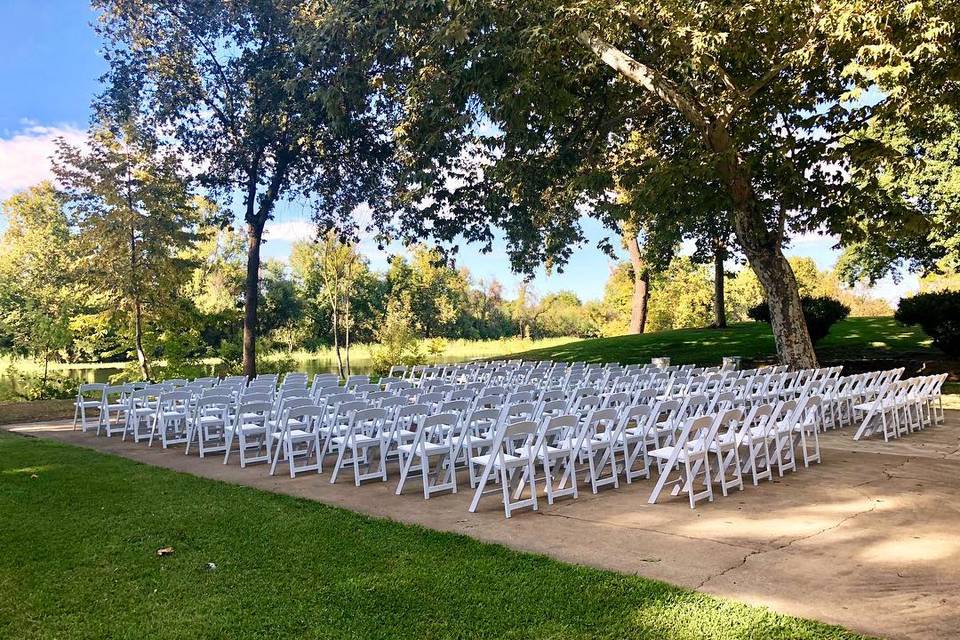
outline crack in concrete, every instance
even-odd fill
[[[871,508],[851,514],[840,519],[838,522],[807,535],[794,538],[784,543],[771,548],[755,550],[745,555],[740,562],[732,566],[726,568],[720,572],[708,576],[695,587],[696,590],[700,590],[710,581],[723,576],[730,572],[743,567],[748,561],[752,557],[777,551],[781,551],[790,547],[795,543],[808,540],[840,527],[847,522],[863,515],[871,513],[878,507],[875,503]]]
[[[877,504],[874,497],[863,493],[866,499],[874,501],[873,505],[868,509],[861,510],[843,517],[835,523],[804,536],[799,536],[788,541],[770,548],[755,550],[747,554],[737,563],[715,574],[709,575],[694,588],[700,590],[710,581],[723,576],[730,572],[743,567],[753,556],[784,550],[798,542],[802,542],[836,529],[857,517],[871,513],[876,510]],[[886,478],[877,478],[854,486],[855,489],[872,483],[895,479],[891,472],[909,463],[912,459],[908,458],[902,462],[890,467],[885,466],[880,470]]]
[[[607,526],[624,529],[642,531],[680,538],[698,542],[711,542],[722,545],[740,549],[746,549],[751,547],[744,545],[716,539],[702,537],[692,536],[661,530],[654,528],[623,524],[584,518],[556,512],[537,511],[540,515],[548,517],[557,517],[595,525],[600,524]]]

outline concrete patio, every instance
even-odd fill
[[[459,533],[560,559],[648,577],[792,614],[821,620],[873,635],[892,638],[956,638],[960,624],[960,412],[947,411],[947,423],[889,444],[877,439],[854,443],[851,428],[822,436],[823,464],[756,487],[748,484],[744,491],[691,510],[684,498],[662,498],[659,505],[646,504],[653,482],[644,480],[591,495],[588,487],[578,500],[562,499],[550,508],[543,499],[539,513],[522,512],[507,521],[495,495],[485,499],[476,515],[466,511],[472,493],[464,478],[459,494],[436,496],[424,502],[418,482],[410,485],[403,496],[394,496],[397,474],[393,469],[390,482],[355,487],[349,474],[331,486],[328,473],[270,477],[262,464],[242,469],[235,461],[223,466],[221,457],[205,459],[184,456],[182,447],[164,450],[72,431],[70,424],[61,421],[2,427],[16,433],[56,440],[195,475],[307,498],[376,516]]]

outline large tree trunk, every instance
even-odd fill
[[[350,296],[348,291],[345,301],[345,359],[346,373],[348,377],[351,375],[350,352],[350,337],[351,319]]]
[[[142,377],[146,381],[151,379],[149,363],[143,347],[142,312],[139,300],[135,300],[134,307],[134,332],[135,348]]]
[[[344,365],[342,358],[339,341],[339,317],[338,308],[335,303],[332,308],[332,323],[334,346],[336,356],[338,364],[338,374],[340,378],[346,379]]]
[[[247,224],[248,248],[244,297],[243,352],[243,374],[249,379],[253,379],[257,375],[256,352],[257,324],[257,315],[259,296],[259,284],[260,252],[264,222],[256,222]]]
[[[633,271],[634,284],[631,309],[631,318],[629,328],[629,334],[644,334],[646,321],[649,296],[649,288],[650,278],[649,271],[641,255],[635,233],[626,227],[623,232],[623,240],[627,247],[629,256]]]
[[[726,251],[723,246],[722,242],[718,241],[715,252],[714,259],[714,313],[715,317],[714,324],[715,328],[726,328],[727,322],[725,307],[725,277],[724,262],[726,255]]]
[[[131,224],[129,231],[129,239],[131,275],[131,290],[133,301],[134,323],[134,346],[142,378],[146,381],[150,380],[150,368],[143,345],[143,332],[142,309],[140,294],[140,286],[139,263],[136,242],[136,228]],[[132,200],[128,196],[128,202],[133,212]]]
[[[770,310],[772,331],[781,362],[795,369],[817,367],[817,360],[802,311],[799,293],[794,273],[782,251],[782,232],[770,230],[762,212],[759,208],[753,191],[748,167],[736,152],[728,133],[722,129],[715,129],[711,132],[710,143],[713,150],[719,153],[718,168],[729,191],[733,207],[733,226],[739,242],[765,293]]]
[[[50,355],[49,346],[44,352],[44,366],[41,385],[40,392],[40,398],[41,400],[45,399],[45,396],[47,385],[49,366]]]

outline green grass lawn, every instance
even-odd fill
[[[785,616],[636,577],[570,565],[449,534],[378,520],[312,502],[193,477],[54,442],[0,433],[0,637],[9,638],[463,638],[752,638],[858,638],[839,628]],[[173,546],[173,555],[158,558],[157,549]]]
[[[769,324],[747,322],[734,324],[725,329],[688,329],[578,341],[544,349],[536,349],[513,354],[509,357],[533,360],[546,360],[599,362],[618,361],[625,364],[649,362],[652,357],[669,356],[674,363],[719,364],[724,356],[741,356],[751,361],[769,361],[775,358],[775,347]],[[945,355],[933,347],[929,338],[918,328],[901,325],[891,318],[851,318],[835,324],[828,336],[817,344],[818,355],[825,360],[849,360],[901,358],[944,359]]]

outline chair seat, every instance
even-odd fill
[[[373,437],[363,434],[354,434],[349,440],[358,445],[373,444],[378,444],[382,441],[377,437]],[[331,438],[331,441],[337,444],[349,444],[347,435],[337,436]]]
[[[75,406],[86,408],[96,408],[102,406],[102,404],[100,401],[88,400],[81,401],[75,402]]]
[[[677,460],[681,462],[703,458],[706,452],[706,448],[692,452],[685,448],[681,448],[678,455]],[[649,452],[649,456],[657,459],[668,460],[673,455],[677,448],[672,446],[668,446],[655,449]]]
[[[542,447],[540,454],[542,458],[544,454],[553,457],[568,456],[572,449],[568,446],[556,446],[546,445]]]
[[[242,423],[237,430],[244,433],[244,435],[252,434],[254,435],[258,434],[262,434],[266,432],[266,427],[263,425],[259,425],[255,423]]]
[[[600,433],[594,434],[591,440],[594,443],[607,443],[614,439],[614,434],[610,431],[605,431]]]
[[[292,429],[286,432],[276,432],[270,435],[275,439],[300,440],[313,438],[316,434],[300,429]]]
[[[747,430],[752,439],[761,439],[768,435],[766,428],[757,426],[759,427],[751,427]]]
[[[526,464],[527,458],[504,453],[502,456],[494,456],[494,467],[500,467],[503,463],[507,466],[516,466],[522,464]],[[471,457],[471,461],[475,464],[481,466],[485,466],[490,463],[491,454],[485,454],[479,456]]]
[[[446,444],[428,443],[421,443],[420,445],[408,444],[402,444],[397,447],[398,450],[408,454],[412,453],[416,449],[417,454],[425,451],[427,455],[431,455],[447,453],[450,451],[450,447]]]

